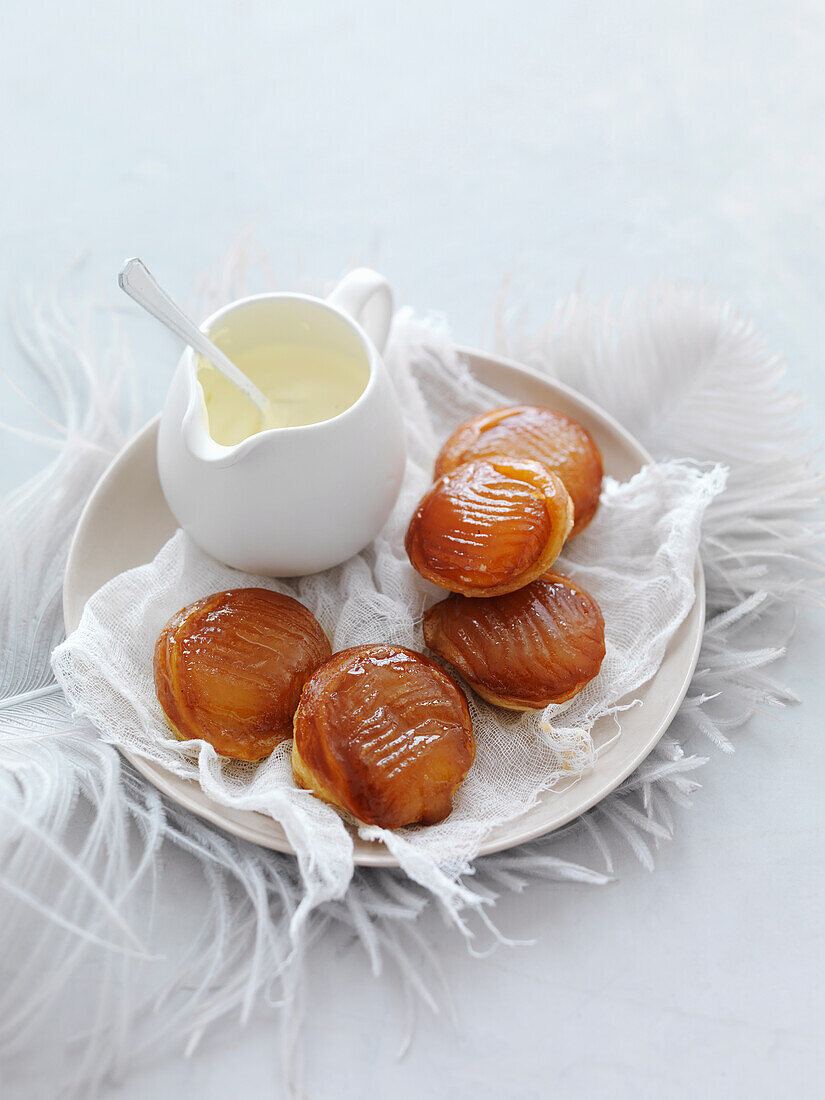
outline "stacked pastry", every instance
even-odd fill
[[[412,564],[423,576],[452,593],[424,614],[424,635],[427,646],[457,669],[478,694],[495,705],[514,710],[540,709],[571,698],[598,673],[605,652],[603,616],[593,596],[561,574],[550,570],[566,540],[584,530],[598,507],[603,472],[600,452],[588,432],[571,419],[541,407],[517,406],[481,415],[460,426],[444,445],[436,461],[435,482],[418,506],[407,531],[406,548]]]
[[[205,739],[221,756],[255,762],[267,757],[279,743],[292,736],[292,767],[296,784],[361,821],[389,828],[439,822],[451,812],[453,795],[474,762],[475,746],[469,707],[460,685],[432,659],[402,647],[380,644],[359,646],[334,654],[319,623],[299,601],[263,589],[247,588],[214,594],[179,611],[159,634],[154,657],[155,687],[164,716],[178,739]],[[602,478],[601,456],[588,432],[574,421],[544,408],[516,406],[484,414],[463,424],[446,442],[437,459],[434,483],[421,501],[409,525],[405,547],[415,570],[451,594],[426,611],[424,621],[425,643],[488,702],[513,710],[537,709],[572,698],[598,671],[604,655],[604,623],[596,600],[569,579],[550,569],[566,541],[589,523],[597,508]]]

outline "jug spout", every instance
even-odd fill
[[[231,466],[240,456],[241,452],[246,452],[258,442],[253,435],[234,445],[224,445],[217,442],[209,431],[209,419],[203,390],[196,378],[192,385],[192,391],[181,426],[182,439],[184,448],[194,460],[214,466]]]
[[[205,461],[214,456],[210,453],[215,443],[208,431],[208,415],[203,390],[196,377],[190,381],[191,392],[182,424],[182,433],[184,445],[193,458]]]
[[[186,460],[198,463],[225,464],[234,461],[236,448],[223,446],[217,443],[209,432],[209,421],[203,388],[200,383],[191,353],[186,352],[176,371],[164,411],[163,420],[168,431],[177,432],[181,454],[186,456]]]

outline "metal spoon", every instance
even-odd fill
[[[140,259],[133,258],[126,261],[118,277],[119,286],[134,300],[192,348],[203,356],[230,382],[243,392],[256,406],[264,417],[267,413],[271,402],[266,396],[180,309],[160,286]]]

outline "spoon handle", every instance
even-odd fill
[[[207,359],[254,403],[264,415],[270,402],[259,388],[187,317],[160,286],[140,259],[132,258],[126,262],[118,277],[119,286],[134,300],[187,344]]]

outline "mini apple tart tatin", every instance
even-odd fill
[[[396,645],[374,644],[342,650],[312,675],[304,688],[294,720],[293,771],[297,784],[365,823],[386,828],[438,823],[451,812],[453,795],[474,761],[475,749],[471,718],[465,696],[456,683],[431,659]]]
[[[277,744],[291,736],[293,716],[305,681],[330,656],[331,648],[322,628],[309,610],[296,600],[262,588],[243,588],[213,594],[182,609],[169,621],[157,639],[154,657],[154,677],[157,696],[170,728],[179,740],[200,738],[211,743],[220,756],[255,762],[269,755]]]
[[[409,525],[405,545],[411,564],[424,577],[442,588],[469,596],[491,597],[520,588],[545,571],[558,556],[573,524],[573,503],[561,479],[538,463],[501,455],[470,462],[439,478],[422,499]]]
[[[482,698],[500,707],[519,711],[538,709],[573,698],[598,672],[605,654],[604,620],[598,604],[588,592],[560,574],[549,572],[520,590],[491,599],[476,599],[452,595],[425,612],[424,633],[427,646],[455,667]]]
[[[539,462],[562,479],[573,501],[575,513],[572,537],[581,532],[592,519],[598,505],[603,473],[601,454],[588,431],[574,420],[545,408],[522,405],[494,410],[475,417],[460,425],[444,444],[436,461],[434,477],[438,478],[465,463],[477,459],[503,454]]]

